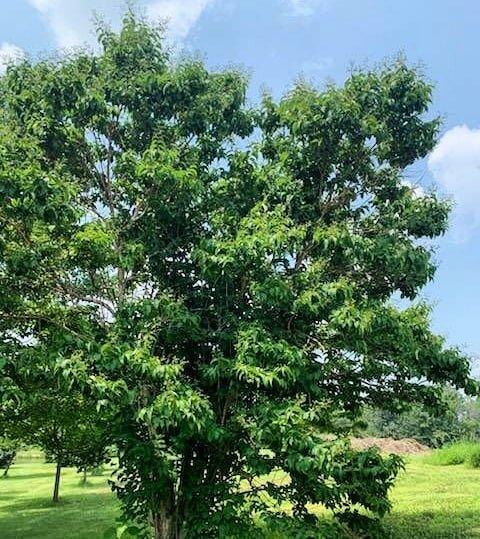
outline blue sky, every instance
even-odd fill
[[[434,329],[447,337],[449,343],[460,346],[475,356],[480,355],[480,286],[477,278],[480,261],[480,74],[478,68],[478,52],[480,48],[480,2],[476,0],[403,0],[399,2],[380,0],[145,0],[137,2],[152,19],[168,17],[170,21],[170,39],[177,44],[202,54],[210,66],[242,65],[252,73],[250,99],[257,100],[263,87],[279,97],[301,73],[320,85],[327,79],[341,84],[352,65],[373,65],[402,51],[411,63],[423,64],[426,76],[437,85],[431,111],[444,119],[441,139],[430,156],[409,170],[407,180],[423,189],[434,183],[440,192],[454,198],[456,205],[450,230],[446,236],[436,242],[439,268],[434,282],[421,294],[434,305],[432,320]],[[124,1],[115,0],[0,0],[0,71],[3,59],[26,53],[34,56],[56,48],[66,48],[92,41],[91,12],[96,10],[117,25]]]

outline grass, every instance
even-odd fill
[[[37,458],[19,459],[9,478],[0,480],[0,539],[102,539],[105,531],[112,526],[119,513],[117,501],[107,485],[108,471],[101,477],[89,477],[87,486],[81,486],[81,476],[70,469],[64,470],[62,476],[60,504],[55,505],[50,501],[53,485],[54,467]],[[385,520],[386,538],[391,539],[480,539],[480,470],[472,469],[462,465],[444,467],[426,463],[423,457],[414,457],[408,462],[406,471],[401,474],[392,493],[393,511]]]
[[[401,473],[392,492],[393,512],[384,520],[389,539],[480,539],[480,470],[472,469],[459,465],[444,467],[424,463],[423,457],[414,457],[407,464],[406,471]]]
[[[446,446],[433,452],[424,458],[424,462],[428,464],[445,466],[452,465],[465,464],[470,467],[475,468],[480,467],[480,444],[475,442],[461,442]]]
[[[60,494],[61,498],[59,504],[53,504],[51,500],[55,470],[54,464],[44,464],[42,459],[28,459],[21,458],[11,469],[7,478],[0,480],[0,539],[102,539],[106,530],[112,526],[119,513],[118,505],[107,483],[108,471],[104,476],[88,477],[87,485],[81,485],[81,475],[71,468],[62,470]]]

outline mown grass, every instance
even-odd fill
[[[43,463],[43,459],[19,459],[9,472],[9,477],[0,480],[0,539],[102,539],[105,531],[113,525],[119,514],[118,504],[107,483],[108,472],[103,476],[89,477],[86,485],[81,485],[81,475],[72,469],[63,469],[61,480],[60,501],[57,505],[51,502],[55,469],[54,465]]]
[[[392,513],[384,520],[388,539],[480,539],[480,470],[468,468],[462,465],[444,467],[425,463],[422,457],[414,457],[407,463],[406,471],[401,473],[392,492],[391,498],[393,505]]]
[[[0,539],[102,539],[105,531],[113,525],[119,513],[117,501],[107,485],[108,471],[101,477],[89,477],[87,486],[81,486],[81,476],[71,469],[63,470],[60,503],[55,505],[50,502],[54,476],[54,465],[45,464],[39,459],[21,460],[12,468],[10,478],[0,480]],[[401,474],[392,493],[393,511],[384,521],[385,534],[388,539],[480,539],[480,470],[472,469],[462,465],[444,467],[425,463],[423,458],[417,457],[409,460],[406,471]]]

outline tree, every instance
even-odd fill
[[[58,503],[62,467],[76,467],[81,471],[106,462],[109,458],[105,423],[96,412],[95,403],[87,401],[82,394],[74,393],[66,394],[48,387],[38,388],[1,407],[2,417],[0,425],[10,439],[40,448],[44,451],[47,461],[56,463],[56,469],[52,500]]]
[[[263,524],[291,535],[311,534],[318,522],[308,508],[320,502],[352,525],[358,517],[352,503],[381,515],[390,508],[387,494],[401,463],[396,457],[382,458],[377,451],[353,452],[347,440],[365,403],[400,408],[405,401],[435,401],[444,382],[475,393],[467,359],[429,331],[427,306],[417,302],[402,310],[390,300],[395,292],[412,300],[435,272],[430,251],[422,240],[438,236],[446,230],[449,205],[433,193],[419,197],[402,180],[403,169],[433,148],[439,121],[424,119],[432,91],[419,72],[399,61],[378,70],[353,72],[343,87],[328,86],[320,90],[300,82],[278,103],[267,95],[255,110],[245,106],[247,80],[239,70],[208,71],[200,60],[186,57],[174,62],[164,45],[161,30],[128,13],[119,35],[99,25],[99,55],[81,51],[63,57],[11,66],[0,82],[0,314],[5,399],[14,399],[21,389],[17,373],[33,377],[48,362],[78,391],[97,396],[99,414],[110,422],[109,432],[118,447],[117,491],[126,517],[136,523],[140,534],[162,539],[261,536]],[[275,470],[286,474],[282,482],[271,480]]]

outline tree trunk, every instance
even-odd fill
[[[178,539],[175,500],[174,489],[172,485],[166,488],[166,492],[160,500],[156,509],[152,514],[152,521],[155,539]]]
[[[87,481],[87,470],[86,466],[83,470],[83,477],[82,484],[85,485],[86,485]]]
[[[57,461],[55,480],[53,495],[52,501],[57,504],[59,500],[59,489],[60,485],[61,469],[61,464]]]
[[[13,454],[9,460],[7,461],[5,469],[3,475],[3,477],[7,477],[9,470],[15,460],[16,452],[13,452]]]
[[[154,527],[155,539],[176,539],[176,532],[173,518],[164,516],[159,514],[153,516],[153,523]]]

